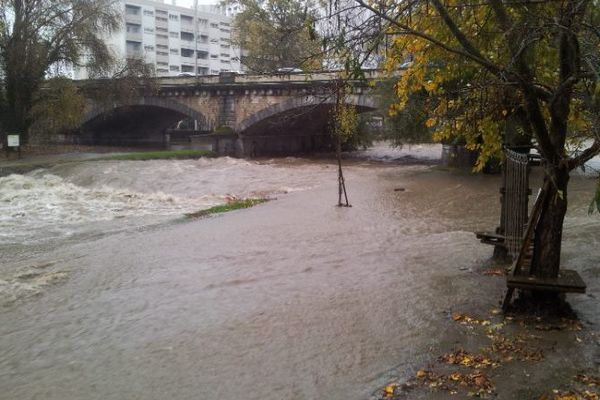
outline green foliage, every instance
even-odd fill
[[[99,79],[84,89],[87,95],[93,98],[100,105],[108,110],[113,109],[115,104],[122,104],[126,105],[137,100],[139,97],[152,96],[158,92],[159,86],[156,80],[153,66],[145,63],[143,59],[130,58],[123,61],[116,62],[110,72],[106,72],[99,74],[91,74],[91,78]]]
[[[227,204],[215,206],[205,210],[201,210],[193,213],[186,214],[186,217],[191,218],[198,218],[205,217],[212,214],[222,213],[242,209],[249,208],[254,206],[268,201],[268,199],[260,198],[249,198],[247,199],[235,199],[227,203]]]
[[[231,127],[227,126],[220,126],[215,129],[214,133],[219,134],[231,134],[235,133],[233,129]]]
[[[428,100],[424,103],[428,116],[426,126],[434,131],[434,139],[440,141],[460,141],[479,154],[477,168],[481,169],[489,161],[501,155],[503,144],[526,143],[532,138],[536,140],[542,154],[554,168],[574,168],[586,160],[582,158],[568,158],[564,139],[581,141],[600,137],[598,115],[590,106],[591,101],[586,101],[594,89],[599,69],[600,32],[596,28],[600,22],[597,0],[585,0],[574,2],[506,2],[487,0],[466,6],[458,0],[408,0],[401,2],[375,3],[357,0],[355,1],[372,15],[348,30],[377,26],[382,35],[366,34],[363,48],[371,48],[386,40],[386,65],[391,73],[399,76],[396,92],[397,100],[391,109],[392,114],[410,110],[418,93],[426,92]],[[600,148],[596,143],[590,150],[597,153]],[[407,56],[411,57],[411,63],[406,63]]]
[[[351,151],[356,150],[361,148],[365,149],[372,145],[375,134],[369,126],[369,122],[371,122],[371,116],[368,114],[362,113],[364,114],[358,114],[358,118],[355,133],[346,138],[345,142],[342,145],[344,151]]]
[[[32,122],[31,112],[38,89],[51,68],[58,68],[70,65],[79,65],[83,63],[95,70],[107,70],[114,60],[102,36],[119,28],[121,17],[113,0],[64,0],[42,1],[0,0],[0,59],[6,93],[7,109],[3,123],[6,129],[22,132],[24,142],[27,142],[28,129]]]
[[[82,96],[77,87],[72,81],[66,78],[59,77],[51,79],[45,83],[44,87],[35,94],[33,105],[30,111],[30,117],[33,122],[32,129],[37,132],[43,135],[49,135],[76,128],[80,125],[85,106],[85,98]]]
[[[355,106],[346,103],[342,100],[333,110],[333,114],[332,116],[333,134],[341,139],[342,144],[345,143],[356,134],[359,124],[359,117]]]
[[[241,62],[252,72],[264,73],[273,72],[280,68],[292,67],[307,70],[320,69],[320,48],[317,31],[315,27],[316,13],[313,9],[310,1],[290,0],[239,0],[243,11],[237,15],[234,22],[233,43],[241,48],[243,53]]]
[[[398,82],[398,78],[388,78],[378,84],[375,90],[380,101],[381,109],[390,111],[384,120],[383,133],[383,137],[391,142],[394,146],[401,146],[406,144],[427,143],[432,141],[432,134],[431,129],[426,126],[428,118],[427,107],[429,98],[424,90],[419,92],[411,93],[403,110],[399,111],[395,110],[393,106],[397,103],[396,86]]]
[[[95,160],[126,160],[143,161],[148,160],[171,159],[195,159],[203,157],[209,157],[215,155],[211,151],[203,150],[171,150],[169,151],[139,152],[112,155],[99,158]]]

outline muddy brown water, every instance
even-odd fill
[[[427,350],[450,338],[445,336],[449,312],[467,309],[490,310],[502,296],[502,283],[476,272],[487,264],[492,249],[475,241],[473,230],[495,228],[499,211],[498,197],[499,177],[451,173],[430,165],[381,164],[359,159],[350,161],[346,174],[352,208],[337,208],[335,166],[329,162],[297,159],[242,161],[226,159],[207,164],[203,161],[86,163],[37,173],[34,179],[58,179],[48,185],[55,213],[78,204],[81,221],[61,224],[34,207],[14,212],[33,213],[49,222],[37,229],[22,224],[19,242],[4,238],[0,285],[4,303],[0,311],[0,399],[365,399],[392,377],[409,376],[430,357]],[[594,180],[574,176],[571,183],[570,208],[565,230],[564,263],[580,272],[589,285],[588,295],[571,296],[572,306],[591,327],[600,323],[597,300],[600,251],[600,218],[586,215]],[[182,212],[219,201],[227,195],[245,196],[264,195],[278,198],[254,208],[193,221],[181,219]],[[121,196],[139,196],[132,200],[143,216],[130,212]],[[62,189],[76,197],[63,205]],[[165,206],[163,195],[169,198],[176,211]]]

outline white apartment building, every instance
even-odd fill
[[[123,30],[116,32],[106,40],[117,56],[123,59],[130,58],[144,58],[147,63],[153,65],[157,76],[215,75],[221,72],[241,71],[240,50],[231,45],[231,31],[232,19],[224,14],[219,6],[200,6],[196,9],[177,6],[160,0],[121,0],[120,5],[124,18]],[[87,79],[86,69],[77,68],[74,72],[75,79]]]

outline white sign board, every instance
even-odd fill
[[[19,141],[19,135],[7,135],[7,141],[8,147],[18,147],[20,146]]]

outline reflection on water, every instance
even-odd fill
[[[40,299],[18,302],[0,312],[0,397],[15,399],[166,399],[363,399],[392,375],[412,375],[430,346],[442,339],[444,313],[469,306],[489,310],[502,294],[502,281],[469,272],[482,267],[492,250],[476,241],[472,230],[493,228],[498,222],[500,177],[451,173],[426,165],[381,164],[350,160],[346,175],[352,208],[336,208],[336,167],[328,162],[293,159],[249,161],[226,159],[191,161],[103,162],[64,166],[22,177],[36,182],[53,181],[60,189],[86,202],[79,217],[88,231],[109,232],[97,239],[57,238],[53,250],[34,243],[26,249],[44,248],[44,253],[15,258],[0,269],[0,288],[15,298],[28,287],[44,293]],[[575,176],[571,183],[569,215],[566,222],[564,256],[571,268],[578,269],[590,285],[589,292],[598,294],[599,218],[586,213],[594,181]],[[155,222],[155,214],[164,213],[170,221],[187,207],[197,209],[203,198],[219,199],[227,194],[242,197],[276,195],[279,199],[250,209],[199,220],[159,225],[152,229],[138,228]],[[132,193],[145,216],[135,217],[105,205],[116,201],[106,193]],[[573,305],[585,320],[600,323],[595,300],[586,296],[573,296]],[[72,199],[49,188],[44,196],[66,204]],[[51,218],[52,213],[25,205],[22,210]],[[34,239],[38,233],[33,228],[23,235]],[[108,212],[111,219],[96,220]]]

